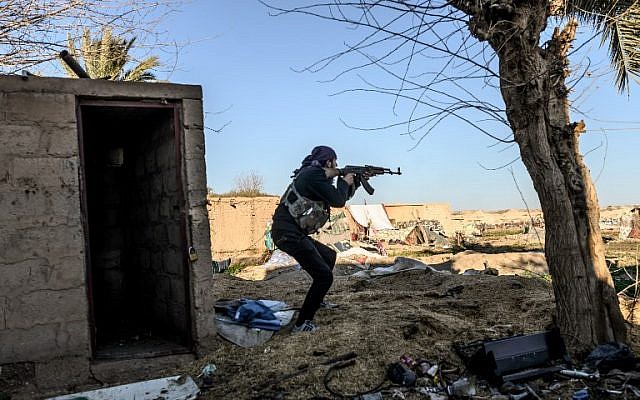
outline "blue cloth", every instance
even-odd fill
[[[276,331],[280,330],[282,326],[281,321],[277,319],[273,320],[269,320],[254,318],[249,323],[249,327],[254,328],[272,331]]]
[[[275,246],[271,235],[271,222],[269,222],[265,230],[265,246],[267,250],[271,251],[275,250]]]
[[[235,321],[250,324],[251,321],[255,319],[268,320],[277,320],[277,318],[271,309],[259,301],[247,299],[241,299],[238,305],[231,305],[227,307],[227,314]]]

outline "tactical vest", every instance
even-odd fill
[[[326,223],[330,216],[329,212],[325,207],[324,202],[311,200],[301,195],[295,187],[295,177],[282,197],[281,202],[286,205],[290,213],[300,228],[307,234],[315,233]],[[288,200],[291,193],[296,196],[296,200],[292,202]]]

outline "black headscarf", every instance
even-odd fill
[[[327,146],[317,146],[313,148],[310,154],[305,157],[302,162],[300,167],[293,172],[295,176],[301,169],[310,166],[325,166],[326,161],[330,160],[337,159],[337,156],[335,152],[331,147]]]

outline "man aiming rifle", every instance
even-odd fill
[[[369,166],[348,166],[342,169],[337,169],[337,156],[334,150],[327,146],[317,146],[303,160],[299,168],[294,171],[292,181],[281,198],[280,203],[274,212],[271,233],[274,243],[278,248],[293,257],[312,278],[312,282],[296,320],[293,332],[316,332],[318,328],[313,321],[316,311],[321,307],[336,306],[323,301],[333,282],[333,270],[336,259],[336,251],[308,236],[319,230],[329,218],[331,207],[344,207],[346,202],[353,196],[360,183],[370,195],[375,190],[366,182],[370,176],[382,174],[400,174],[400,170],[394,172],[385,168]],[[337,181],[334,186],[334,180],[337,176]]]

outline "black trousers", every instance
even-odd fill
[[[313,320],[315,314],[333,282],[333,270],[336,260],[336,252],[329,247],[305,235],[298,235],[288,232],[284,232],[272,231],[272,237],[276,246],[281,250],[293,257],[300,265],[312,278],[312,283],[307,293],[297,319],[296,325],[300,325],[306,320]]]

